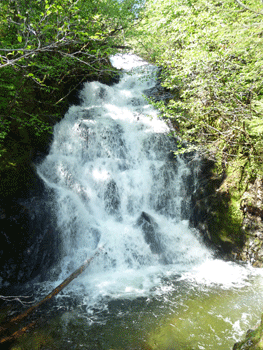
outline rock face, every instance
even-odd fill
[[[162,245],[160,241],[158,230],[158,225],[150,215],[144,212],[142,212],[142,213],[138,220],[137,221],[137,225],[140,226],[144,234],[144,237],[147,244],[149,244],[152,253],[157,254],[161,254],[163,251]]]
[[[162,86],[162,77],[161,79],[162,72],[162,68],[159,67],[157,72],[157,76],[156,85],[152,88],[145,90],[144,92],[146,96],[152,99],[156,102],[161,101],[167,102],[176,95],[177,96],[179,90],[173,91],[173,93],[166,89]]]
[[[192,173],[196,180],[196,186],[193,191],[191,207],[191,214],[190,221],[191,225],[199,229],[203,236],[204,242],[215,247],[221,256],[235,260],[249,261],[254,267],[263,267],[263,179],[259,177],[247,185],[247,189],[241,192],[235,181],[224,176],[215,176],[212,171],[214,166],[213,162],[203,160],[200,167],[193,161]],[[233,350],[263,350],[263,316],[260,324],[255,330],[249,330],[244,340],[235,344]],[[233,211],[233,201],[235,201],[236,212]]]
[[[28,196],[22,198],[0,199],[0,238],[1,242],[0,249],[0,288],[25,282],[38,276],[44,278],[45,272],[56,260],[58,255],[58,234],[56,231],[52,214],[52,209],[49,204],[49,194],[45,191],[44,186],[40,179],[36,179],[39,186],[28,192]]]
[[[247,190],[242,197],[241,203],[240,207],[243,212],[244,216],[242,227],[247,233],[248,237],[246,242],[242,250],[238,256],[238,258],[245,261],[249,261],[256,267],[263,267],[263,178],[257,178],[254,182],[249,185]]]
[[[205,243],[214,246],[222,256],[235,260],[249,261],[254,266],[263,267],[263,178],[255,178],[254,182],[247,185],[247,190],[242,192],[238,188],[237,179],[228,178],[224,173],[219,176],[213,172],[214,162],[204,159],[201,161],[191,161],[192,173],[196,184],[194,187],[191,199],[191,206],[190,224],[201,232]]]
[[[217,175],[213,173],[214,162],[206,159],[196,159],[196,161],[191,161],[192,177],[195,177],[195,184],[191,198],[191,204],[190,225],[198,229],[203,236],[203,239],[206,244],[214,247],[219,254],[224,257],[233,258],[233,253],[235,253],[239,246],[242,246],[244,239],[244,233],[241,229],[241,224],[235,223],[230,216],[229,210],[230,194],[226,191],[219,191],[220,187],[225,179],[225,174]],[[234,234],[238,231],[238,235]]]
[[[151,250],[152,253],[158,255],[158,259],[160,263],[165,265],[166,264],[172,263],[172,259],[166,252],[166,250],[164,245],[162,241],[162,237],[160,229],[158,225],[152,216],[145,212],[142,212],[136,223],[137,227],[141,228],[145,241],[149,246]]]

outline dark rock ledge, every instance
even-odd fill
[[[250,262],[255,267],[263,267],[263,179],[259,177],[247,185],[246,191],[239,191],[233,178],[229,177],[224,173],[220,175],[215,174],[214,169],[214,162],[204,159],[201,161],[192,161],[192,171],[196,178],[196,186],[191,199],[191,207],[190,224],[201,232],[205,243],[214,247],[222,257],[233,260]]]
[[[240,209],[242,210],[244,217],[242,225],[242,229],[247,233],[247,239],[245,244],[240,254],[236,257],[244,261],[250,261],[253,266],[258,267],[263,267],[263,178],[257,178],[254,182],[249,185],[247,190],[242,197],[241,202]]]
[[[1,241],[0,250],[0,286],[7,291],[14,285],[18,283],[23,283],[43,275],[48,268],[56,261],[58,255],[59,237],[54,220],[52,207],[50,205],[50,198],[51,194],[47,193],[42,183],[38,179],[39,185],[38,191],[34,195],[29,197],[0,200],[0,237]]]

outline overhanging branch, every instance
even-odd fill
[[[246,10],[254,13],[259,15],[263,15],[263,12],[259,12],[252,9],[248,7],[239,0],[235,0],[236,3],[240,6]]]

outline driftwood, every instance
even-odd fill
[[[42,305],[48,301],[56,295],[70,283],[74,279],[80,275],[90,264],[95,257],[100,254],[103,248],[102,246],[91,258],[88,259],[76,270],[65,280],[42,300],[25,311],[12,319],[8,323],[5,327],[0,329],[1,333],[5,332],[19,322],[20,322],[31,314]],[[23,334],[37,322],[33,322],[26,326],[20,330],[15,332],[10,336],[6,336],[0,340],[0,344],[5,342],[14,340],[19,337]]]
[[[25,326],[17,331],[15,331],[12,335],[8,336],[5,337],[0,340],[0,344],[2,344],[8,342],[12,342],[17,339],[32,328],[36,325],[36,321],[34,321],[29,324]]]

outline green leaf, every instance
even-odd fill
[[[19,36],[18,35],[17,40],[21,43],[23,39],[22,36]]]

